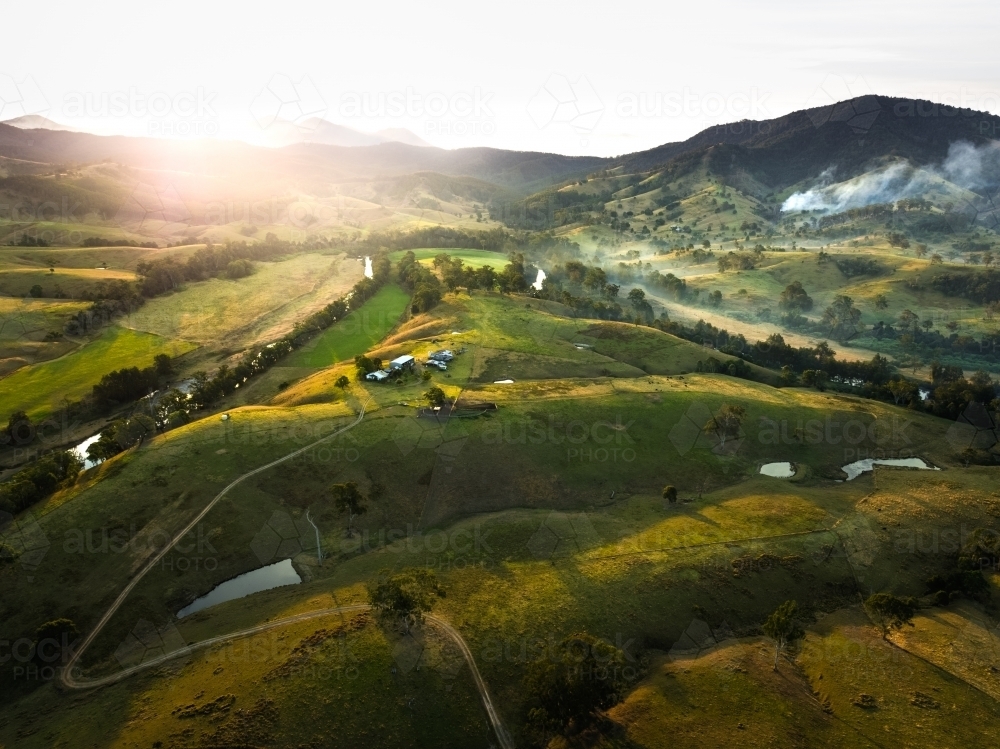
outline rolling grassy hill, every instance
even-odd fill
[[[434,610],[463,636],[518,746],[526,743],[527,672],[567,635],[585,630],[626,653],[626,688],[602,727],[549,747],[784,746],[986,745],[1000,729],[996,571],[983,570],[984,591],[942,603],[929,596],[929,578],[956,572],[959,547],[977,528],[995,531],[1000,511],[996,467],[969,466],[947,420],[852,395],[778,386],[777,373],[754,367],[752,380],[696,372],[704,360],[732,358],[646,326],[581,318],[561,302],[481,291],[449,293],[429,313],[413,314],[405,291],[390,283],[363,307],[184,426],[164,432],[86,472],[0,529],[17,558],[0,557],[0,642],[30,641],[40,624],[65,616],[87,633],[140,567],[233,480],[366,416],[351,430],[241,481],[133,589],[80,664],[86,676],[117,674],[134,655],[178,650],[177,660],[100,690],[71,694],[18,658],[0,665],[0,747],[99,746],[472,746],[495,741],[470,673],[453,644],[428,622],[408,636],[359,614],[284,624],[247,640],[225,641],[226,634],[297,614],[366,601],[366,586],[387,572],[416,567],[435,571],[446,591]],[[467,149],[451,152],[393,144],[351,149],[302,144],[267,152],[233,143],[217,149],[44,131],[25,140],[0,124],[0,156],[65,162],[115,159],[113,184],[187,164],[186,187],[204,207],[221,186],[244,182],[249,201],[258,175],[269,174],[283,210],[313,217],[307,231],[360,241],[373,229],[442,224],[483,229],[523,209],[554,233],[517,239],[539,267],[573,258],[603,264],[625,293],[652,269],[682,275],[692,290],[722,292],[721,304],[662,299],[691,313],[760,329],[787,284],[799,279],[814,299],[813,321],[837,294],[854,297],[866,325],[913,311],[971,334],[991,330],[985,308],[933,291],[935,273],[969,273],[968,266],[930,260],[932,252],[966,258],[995,241],[988,226],[939,227],[951,213],[941,204],[823,224],[819,215],[777,211],[791,191],[809,189],[834,159],[841,179],[878,170],[887,154],[922,162],[940,160],[956,137],[972,137],[973,117],[909,119],[900,101],[879,98],[788,115],[762,129],[718,132],[612,161]],[[258,274],[237,281],[207,280],[150,301],[134,318],[60,358],[22,368],[1,380],[7,407],[42,415],[59,396],[77,397],[110,368],[147,364],[154,352],[202,347],[183,362],[184,372],[232,361],[247,344],[268,339],[341,292],[360,272],[361,264],[320,253],[258,264]],[[179,618],[177,612],[225,580],[287,558],[303,580]],[[10,302],[0,341],[12,361],[36,344],[55,349],[40,333],[78,302]],[[52,249],[58,274],[131,273],[140,257],[192,250]],[[458,353],[445,372],[422,367],[388,385],[357,380],[353,355],[424,357],[439,347]],[[858,603],[877,590],[920,598],[914,625],[881,639]],[[798,600],[805,636],[772,666],[774,653],[760,626],[777,605]],[[303,240],[303,228],[282,220],[251,227],[229,215],[219,224],[196,218],[176,230],[235,239],[271,231]],[[0,272],[47,274],[48,250],[0,250]],[[354,481],[368,500],[350,534],[329,487]],[[865,458],[919,458],[938,471],[879,467],[850,481],[842,466]],[[722,272],[717,257],[756,244],[766,246],[752,269]],[[721,435],[712,418],[726,404],[745,409],[737,433]],[[504,265],[500,253],[450,248],[469,265]],[[434,385],[457,404],[452,418],[425,410]],[[697,265],[668,248],[706,242],[715,256]],[[39,169],[31,181],[6,185],[41,196],[58,178]],[[859,257],[876,261],[880,272],[849,277],[837,263]],[[790,461],[791,479],[761,475],[764,463]],[[221,636],[209,649],[185,654],[185,645]],[[427,266],[440,249],[421,248],[416,255]],[[888,241],[898,231],[910,236],[910,248]]]
[[[297,321],[344,295],[363,276],[363,264],[338,256],[304,253],[274,262],[258,262],[252,275],[237,280],[221,278],[186,284],[181,290],[149,300],[137,311],[127,316],[123,324],[135,330],[233,349],[277,339],[289,332]]]
[[[76,400],[88,393],[103,375],[113,370],[140,365],[144,367],[152,366],[153,356],[162,353],[176,356],[193,349],[196,345],[180,340],[163,338],[159,336],[112,326],[107,328],[93,341],[59,358],[21,368],[2,379],[3,389],[0,398],[0,413],[10,414],[22,409],[34,420],[47,416],[62,407],[65,399]]]

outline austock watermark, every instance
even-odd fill
[[[664,118],[683,117],[688,119],[699,118],[714,122],[725,119],[736,121],[731,125],[719,125],[719,127],[732,127],[739,125],[746,130],[733,130],[734,134],[751,134],[758,132],[765,134],[770,130],[766,123],[751,123],[745,121],[770,119],[771,115],[766,106],[771,94],[752,86],[749,90],[724,93],[697,91],[687,86],[679,90],[628,92],[619,92],[616,103],[616,115],[622,118]],[[756,125],[756,130],[750,128]]]
[[[70,528],[65,531],[62,541],[63,554],[78,556],[94,555],[129,554],[137,558],[152,557],[167,548],[167,552],[156,565],[162,570],[183,572],[202,570],[213,571],[219,567],[218,551],[212,543],[213,533],[200,524],[178,539],[168,530],[156,527],[139,529],[134,522],[127,527],[103,527],[95,529]]]
[[[458,136],[493,135],[497,128],[495,116],[491,103],[494,93],[477,86],[469,90],[423,92],[410,87],[401,90],[379,91],[351,91],[341,93],[336,110],[340,117],[348,120],[365,119],[405,119],[411,121],[422,121],[424,133],[430,135],[454,135]]]
[[[1000,560],[997,556],[997,549],[1000,549],[1000,531],[988,527],[976,526],[972,527],[964,523],[957,525],[927,526],[893,529],[890,540],[892,550],[898,555],[914,555],[958,557],[960,553],[966,553],[978,559],[977,567],[984,571],[1000,571]]]
[[[844,419],[828,415],[822,419],[775,420],[768,417],[761,417],[757,435],[759,443],[766,446],[825,446],[841,449],[845,460],[904,458],[915,457],[915,447],[909,433],[914,422],[894,415],[890,418],[856,419]]]
[[[478,643],[476,649],[477,661],[485,663],[510,663],[522,665],[541,662],[564,663],[566,652],[562,645],[566,635],[553,632],[540,635],[511,638],[486,637]],[[569,643],[569,661],[584,662],[591,659],[598,664],[611,664],[616,656],[615,650],[621,654],[620,659],[628,677],[635,678],[640,670],[641,648],[637,639],[617,631],[612,637],[598,638],[598,644],[576,641]],[[599,644],[612,646],[614,651],[604,651]],[[594,675],[600,678],[608,678],[612,674]]]
[[[635,440],[629,432],[636,420],[624,421],[622,415],[616,415],[613,421],[609,419],[601,419],[590,421],[575,419],[564,421],[553,414],[546,420],[528,418],[509,420],[497,419],[486,424],[479,434],[483,445],[529,445],[533,446],[552,445],[564,447],[566,463],[630,463],[636,460]]]
[[[47,636],[39,638],[23,637],[12,640],[0,640],[0,669],[9,670],[15,681],[49,682],[59,678],[72,658],[79,640],[77,636],[64,632],[56,636]]]
[[[62,115],[71,120],[113,118],[145,121],[147,135],[154,136],[187,137],[211,137],[219,134],[218,116],[213,106],[217,94],[200,86],[193,89],[173,92],[159,91],[145,91],[133,85],[126,90],[104,91],[69,91],[63,98],[61,109]]]

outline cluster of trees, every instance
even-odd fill
[[[82,462],[76,454],[70,451],[54,451],[45,455],[14,474],[12,478],[0,485],[0,511],[14,515],[47,497],[63,486],[73,483],[82,468]]]
[[[366,375],[382,369],[383,363],[381,359],[377,357],[369,357],[365,355],[357,355],[354,359],[357,380],[363,381]]]
[[[143,296],[149,298],[174,290],[186,282],[200,281],[212,277],[240,278],[251,274],[254,270],[252,261],[270,259],[290,251],[294,246],[290,243],[280,241],[273,233],[268,233],[264,241],[259,243],[229,242],[223,246],[209,245],[196,251],[183,262],[173,257],[137,263],[136,272],[141,277],[140,289]]]
[[[954,420],[966,411],[970,404],[979,403],[987,406],[995,411],[1000,409],[1000,399],[998,399],[998,385],[987,372],[978,371],[967,379],[961,367],[941,365],[933,362],[931,369],[933,388],[930,395],[924,404],[924,408],[935,415]]]
[[[136,242],[124,239],[112,240],[101,237],[89,237],[84,239],[81,245],[83,247],[133,247],[154,249],[158,248],[157,243],[151,241],[143,242]]]
[[[440,300],[442,296],[442,283],[430,269],[418,262],[413,251],[408,251],[399,261],[397,269],[397,276],[400,283],[410,291],[412,296],[411,307],[413,313],[424,312],[434,307]]]
[[[480,248],[499,252],[509,250],[508,246],[514,237],[511,233],[499,227],[483,232],[473,232],[442,226],[432,226],[406,231],[375,232],[350,244],[352,250],[359,250],[372,254],[387,250],[410,250],[429,247],[452,248]]]
[[[861,311],[855,306],[853,298],[842,294],[836,296],[831,304],[824,311],[820,323],[825,333],[835,339],[843,342],[857,335],[861,330]]]
[[[711,356],[706,360],[699,360],[696,365],[696,372],[717,373],[747,379],[753,379],[753,370],[747,363],[740,359],[736,359],[726,362],[721,361]]]
[[[426,568],[408,568],[390,576],[384,574],[367,586],[368,601],[378,620],[387,625],[400,625],[405,633],[409,634],[412,627],[423,622],[425,614],[430,612],[438,599],[446,596],[445,591],[438,581],[434,572]]]
[[[887,236],[888,243],[892,247],[903,249],[908,249],[910,245],[909,239],[904,234],[897,232],[890,232]]]
[[[498,290],[502,293],[522,293],[528,290],[531,281],[537,273],[537,268],[527,263],[522,252],[512,252],[508,257],[508,263],[498,272],[491,265],[476,269],[465,266],[463,260],[441,252],[433,259],[433,266],[440,271],[444,286],[453,292],[456,288]],[[440,300],[442,283],[431,270],[418,263],[413,252],[408,252],[399,262],[399,281],[412,290],[414,295],[413,310],[417,312],[426,311]]]
[[[894,372],[889,360],[877,354],[868,362],[838,360],[835,353],[824,340],[815,346],[794,347],[787,344],[782,336],[776,333],[752,344],[741,334],[732,334],[704,321],[689,326],[660,317],[652,323],[653,327],[701,345],[711,345],[721,352],[763,367],[782,371],[784,384],[790,385],[799,384],[799,376],[811,371],[803,385],[821,385],[829,381],[845,383],[864,382],[862,389],[869,394],[875,392],[864,388],[877,388],[889,382]],[[728,365],[717,371],[728,374]],[[749,377],[750,373],[736,375]],[[882,399],[890,399],[887,393]]]
[[[753,270],[763,258],[763,248],[759,246],[752,251],[748,252],[735,252],[731,251],[718,259],[718,268],[720,272],[724,272],[728,270]]]
[[[969,273],[944,273],[936,275],[931,282],[932,288],[948,296],[965,298],[980,305],[1000,301],[1000,271],[990,269]]]
[[[875,260],[871,258],[861,257],[845,257],[836,260],[835,264],[840,271],[845,277],[850,278],[862,276],[876,276],[880,275],[884,272],[884,268]]]
[[[26,233],[22,233],[21,237],[16,242],[13,240],[9,241],[8,246],[28,247],[48,247],[50,246],[49,242],[44,239],[30,236]]]
[[[293,350],[292,342],[285,338],[246,354],[236,366],[222,365],[211,377],[204,371],[196,372],[193,377],[194,381],[187,398],[187,402],[190,408],[201,409],[211,405],[234,391],[253,377],[267,370]]]
[[[985,603],[989,600],[991,587],[983,574],[983,570],[995,569],[1000,560],[1000,537],[992,528],[977,528],[971,533],[960,551],[954,568],[943,573],[932,575],[927,581],[927,588],[936,605],[944,606],[960,598],[967,598]]]
[[[66,323],[66,332],[72,335],[78,335],[103,326],[119,315],[134,312],[146,302],[137,283],[122,280],[100,281],[93,289],[87,291],[82,295],[84,299],[92,302],[88,308],[73,315]]]
[[[653,239],[650,244],[661,247],[657,251],[656,255],[669,255],[671,260],[675,262],[687,265],[695,265],[705,263],[710,261],[716,259],[715,253],[706,247],[702,248],[695,248],[693,244],[690,244],[686,247],[676,245],[667,250],[667,244],[664,240]],[[704,240],[704,242],[710,245],[709,240]]]
[[[671,273],[661,274],[658,270],[654,270],[646,275],[645,282],[654,287],[659,288],[678,301],[683,301],[690,296],[697,296],[698,292],[689,289],[685,280],[677,277]]]
[[[547,747],[555,736],[574,737],[605,722],[604,712],[621,701],[638,673],[638,669],[630,666],[626,654],[614,645],[583,631],[568,636],[541,656],[529,662],[523,683],[527,697],[524,708],[525,736],[532,746]]]
[[[148,437],[155,435],[157,426],[153,418],[143,414],[139,414],[126,419],[115,420],[103,428],[98,440],[88,447],[87,454],[89,459],[96,462],[104,461],[132,447]]]
[[[136,400],[157,389],[161,379],[169,376],[173,371],[173,362],[168,354],[159,354],[154,357],[153,365],[140,370],[138,367],[124,368],[107,373],[92,388],[93,399],[102,407],[107,407]]]
[[[560,265],[553,265],[547,273],[542,286],[543,295],[553,298],[559,297],[565,289],[571,293],[575,291],[600,297],[607,300],[617,299],[621,286],[611,282],[606,272],[598,266],[589,266],[578,260],[570,260]]]
[[[984,332],[979,339],[971,335],[961,334],[955,331],[946,334],[934,329],[934,321],[930,318],[920,319],[918,315],[909,310],[903,310],[896,325],[882,321],[875,323],[870,330],[870,335],[877,340],[897,340],[906,349],[911,349],[921,354],[925,359],[953,354],[976,356],[992,361],[1000,361],[1000,331]]]

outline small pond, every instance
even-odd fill
[[[914,468],[926,470],[940,470],[939,468],[928,465],[922,458],[906,458],[904,459],[867,459],[861,460],[842,466],[842,470],[848,475],[847,481],[855,479],[864,472],[868,472],[873,470],[874,465],[883,465]]]
[[[778,478],[791,478],[796,474],[791,462],[785,462],[775,462],[764,464],[760,469],[760,474],[771,477]]]
[[[225,602],[242,598],[255,593],[279,587],[302,583],[301,578],[295,570],[289,558],[281,561],[243,574],[222,583],[178,612],[179,619],[202,610]]]

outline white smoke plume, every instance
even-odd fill
[[[1000,143],[992,142],[979,147],[963,140],[951,144],[947,157],[939,167],[916,168],[905,162],[900,161],[840,183],[829,184],[834,168],[827,169],[820,176],[820,185],[807,191],[793,193],[782,205],[783,212],[820,210],[831,214],[878,203],[892,203],[905,198],[921,196],[943,179],[968,190],[979,191],[995,189],[1000,180]]]

